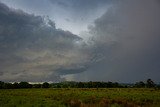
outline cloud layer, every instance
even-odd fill
[[[88,71],[89,72],[82,75],[88,75],[87,79],[96,80],[101,80],[99,81],[108,80],[126,82],[130,82],[147,79],[148,78],[152,78],[159,82],[160,70],[159,72],[160,62],[160,29],[159,31],[160,25],[160,2],[157,0],[140,0],[142,1],[137,0],[131,1],[124,0],[122,1],[117,1],[112,4],[113,6],[102,16],[95,21],[94,26],[89,27],[90,31],[91,38],[93,47],[93,53],[97,55],[98,54],[102,56],[102,60],[97,63],[93,64]]]
[[[8,7],[4,4],[0,3],[0,70],[0,78],[4,81],[57,81],[61,80],[90,81],[108,81],[129,82],[133,82],[150,78],[158,82],[160,74],[159,68],[160,66],[160,24],[160,2],[157,0],[137,0],[131,1],[125,0],[121,1],[99,0],[81,0],[77,1],[56,0],[50,1],[56,8],[60,8],[64,11],[62,13],[69,11],[66,16],[70,13],[72,13],[73,18],[65,20],[70,21],[74,19],[79,20],[78,23],[85,23],[85,21],[89,19],[95,19],[94,23],[88,26],[88,31],[84,31],[81,35],[77,36],[68,31],[56,28],[56,24],[49,18],[26,13],[20,10],[12,9]],[[89,18],[94,10],[98,12],[105,12],[102,16],[100,13],[97,19],[97,13],[94,18]],[[109,7],[101,9],[101,7],[109,6]],[[85,40],[84,39],[80,38],[85,36]],[[82,20],[83,17],[86,20]],[[81,24],[77,24],[81,27]]]
[[[65,1],[67,0],[0,0],[1,1],[9,6],[13,8],[20,9],[24,10],[24,11],[29,13],[33,13],[37,15],[42,15],[40,16],[46,15],[50,16],[50,19],[54,20],[56,24],[56,27],[61,28],[65,30],[68,30],[75,34],[79,34],[81,31],[86,30],[87,30],[87,25],[91,23],[97,18],[101,16],[106,10],[107,9],[109,4],[110,4],[110,0],[69,0]]]
[[[59,81],[61,75],[73,73],[80,72],[84,71],[85,66],[84,65],[88,59],[88,54],[83,52],[85,49],[81,49],[82,42],[81,44],[82,39],[68,31],[64,31],[60,29],[56,29],[54,22],[47,17],[36,16],[32,14],[28,14],[22,11],[9,8],[5,4],[0,3],[0,61],[1,59],[0,68],[0,76],[1,80],[6,81],[52,81],[56,80]],[[71,71],[67,69],[75,69]]]

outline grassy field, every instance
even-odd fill
[[[0,107],[160,107],[160,90],[157,90],[145,88],[138,88],[140,89],[132,88],[117,88],[97,89],[53,89],[49,88],[51,89],[1,89],[0,92]]]

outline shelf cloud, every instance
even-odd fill
[[[120,0],[122,1],[117,0],[113,1],[109,0],[56,0],[47,0],[46,3],[50,3],[60,12],[65,16],[65,11],[67,17],[60,17],[59,12],[54,22],[49,16],[37,15],[25,12],[21,9],[16,9],[9,7],[4,3],[0,3],[0,79],[3,81],[39,81],[37,82],[46,81],[63,81],[67,80],[82,81],[107,81],[130,82],[134,82],[140,80],[144,80],[148,78],[152,78],[158,83],[160,74],[159,68],[160,64],[160,21],[160,4],[159,0]],[[57,19],[64,28],[66,23],[76,22],[72,23],[72,27],[83,29],[82,23],[87,23],[88,29],[77,35],[72,32],[57,27]],[[63,23],[64,20],[68,22]],[[98,14],[99,11],[102,14]]]
[[[53,81],[57,79],[61,75],[72,72],[72,73],[81,72],[77,69],[83,69],[78,66],[82,66],[86,63],[88,56],[84,52],[82,56],[81,44],[77,43],[82,41],[82,38],[75,35],[68,31],[65,31],[60,29],[56,29],[55,23],[47,17],[35,16],[36,15],[26,13],[20,10],[12,9],[8,7],[4,4],[0,3],[0,56],[1,64],[0,62],[1,73],[0,78],[5,81],[43,81],[48,80]],[[65,73],[65,68],[69,67],[72,69],[71,65],[75,64],[77,67],[73,66],[75,69],[71,71],[67,69]],[[56,72],[63,68],[63,72],[59,73]]]

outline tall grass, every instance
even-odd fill
[[[159,107],[160,105],[160,90],[157,90],[145,88],[117,88],[97,89],[72,89],[74,88],[68,89],[70,88],[65,89],[61,88],[63,89],[10,89],[0,90],[0,107]]]

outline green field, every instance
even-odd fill
[[[151,89],[147,88],[120,88],[90,89],[84,89],[74,88],[68,89],[70,88],[64,89],[54,89],[51,88],[47,89],[1,89],[0,92],[0,107],[160,107],[160,90]]]

